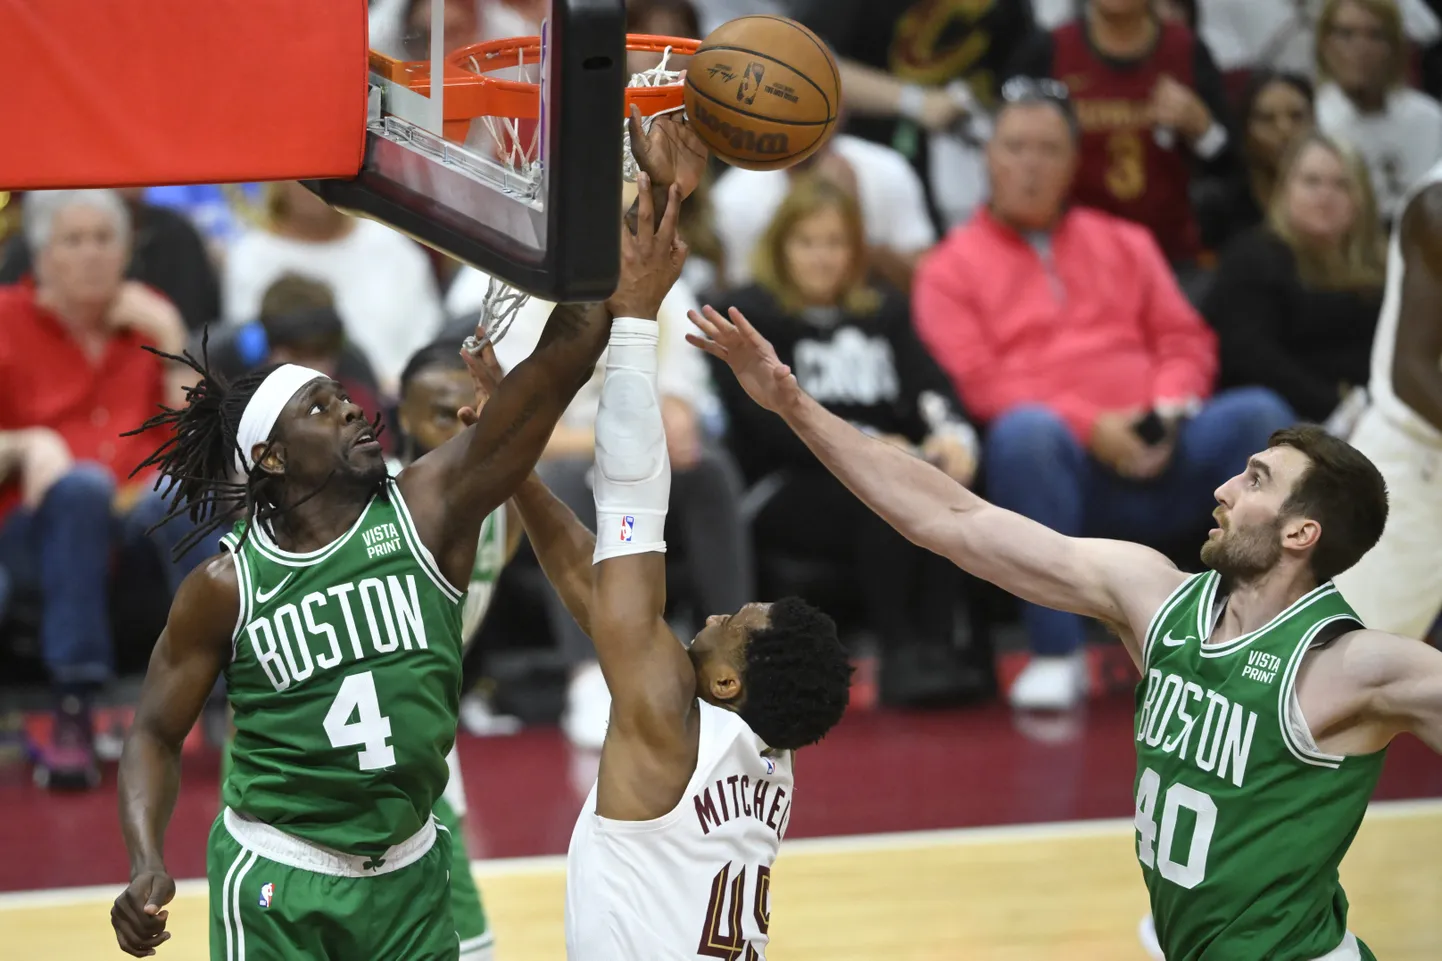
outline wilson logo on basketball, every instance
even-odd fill
[[[754,104],[757,91],[762,86],[764,74],[764,65],[754,61],[747,64],[736,94],[737,101],[748,105]]]
[[[774,155],[787,155],[790,151],[788,134],[782,132],[758,134],[752,130],[737,127],[717,117],[700,102],[695,102],[694,119],[725,140],[732,151]]]

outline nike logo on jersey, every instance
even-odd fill
[[[258,589],[256,590],[255,597],[257,603],[262,604],[267,602],[276,596],[289,582],[296,575],[292,572],[268,592]]]
[[[1165,646],[1172,647],[1182,646],[1191,641],[1197,640],[1195,637],[1190,636],[1179,638],[1173,637],[1169,631],[1163,637],[1162,641]]]

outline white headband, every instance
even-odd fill
[[[256,445],[266,443],[283,408],[300,389],[315,379],[329,379],[327,375],[313,369],[293,364],[286,364],[279,367],[266,377],[247,404],[241,418],[237,436],[237,443],[240,449],[236,468],[244,475],[253,467],[252,450]]]

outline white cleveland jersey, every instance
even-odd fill
[[[1398,224],[1393,228],[1389,245],[1385,295],[1374,339],[1368,390],[1372,405],[1389,420],[1413,436],[1435,445],[1442,444],[1442,435],[1395,395],[1392,382],[1396,338],[1400,315],[1405,266],[1401,251],[1400,238],[1402,215],[1399,211]],[[1442,163],[1437,163],[1413,187],[1405,198],[1401,211],[1422,190],[1442,181]]]
[[[700,701],[700,737],[696,768],[677,807],[661,818],[642,822],[613,821],[596,815],[596,791],[593,786],[575,827],[568,852],[566,907],[566,942],[569,961],[689,961],[709,957],[745,961],[764,961],[768,941],[770,872],[789,821],[793,794],[792,753],[771,751],[737,714]]]

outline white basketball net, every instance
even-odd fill
[[[516,118],[485,116],[479,118],[493,141],[498,161],[517,177],[527,198],[533,200],[539,196],[544,180],[540,149],[541,122],[533,123],[529,137],[524,137],[520,121]],[[489,343],[498,343],[510,328],[519,312],[531,296],[492,276],[481,306],[479,325]],[[680,84],[683,79],[683,72],[668,68],[673,49],[667,45],[656,67],[632,74],[628,87],[656,87]],[[638,169],[631,148],[629,123],[623,118],[623,177],[628,182],[635,182]],[[541,64],[526,64],[521,50],[516,50],[517,79],[526,82],[537,82],[531,75],[532,68],[539,68]],[[676,106],[642,119],[642,129],[648,133],[655,118],[684,109]],[[477,353],[484,344],[473,335],[464,343],[467,349]],[[477,72],[494,73],[495,68],[486,71],[473,55],[470,66]]]

